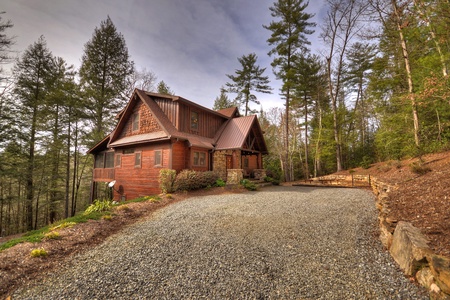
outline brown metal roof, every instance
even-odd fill
[[[220,109],[222,110],[217,110],[217,112],[230,118],[231,118],[235,116],[237,111],[237,116],[239,116],[239,112],[237,108],[238,107],[229,107],[231,108]]]
[[[189,146],[192,147],[192,146],[197,147],[210,149],[214,149],[213,142],[213,140],[211,139],[199,136],[189,136],[191,137],[187,137],[187,139],[189,142]]]
[[[223,132],[218,141],[217,140],[216,150],[235,149],[240,149],[242,147],[256,117],[255,115],[250,116],[242,117],[230,119],[226,126]]]
[[[157,131],[159,132],[155,132],[143,134],[129,136],[119,139],[115,141],[110,144],[111,147],[123,146],[133,144],[152,142],[158,140],[168,139],[169,138],[167,134],[166,133],[162,131]]]

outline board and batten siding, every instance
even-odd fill
[[[205,110],[197,107],[174,101],[170,99],[156,98],[155,101],[175,127],[178,130],[182,132],[194,134],[205,137],[213,138],[226,119],[225,117],[221,117]],[[191,112],[198,112],[198,130],[191,130]]]

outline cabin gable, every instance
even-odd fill
[[[134,135],[157,132],[163,130],[150,110],[142,101],[138,101],[132,111],[130,115],[131,117],[126,120],[121,133],[119,135],[119,139],[122,138]]]

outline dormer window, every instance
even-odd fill
[[[139,113],[136,113],[132,115],[132,131],[138,131],[139,129]]]
[[[198,112],[193,112],[195,111],[191,112],[191,129],[197,131],[198,131]]]

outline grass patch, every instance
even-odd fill
[[[44,234],[46,235],[44,235],[46,239],[55,240],[61,239],[62,238],[59,233],[60,232],[55,231],[51,231],[46,233]]]
[[[44,239],[46,234],[55,229],[59,229],[70,226],[74,226],[75,224],[87,222],[89,220],[97,220],[101,219],[103,215],[108,214],[104,212],[95,212],[88,214],[80,214],[70,218],[62,220],[57,222],[51,226],[46,226],[40,229],[31,231],[24,233],[21,237],[13,239],[7,242],[0,245],[0,252],[21,243],[28,242],[32,243],[36,243],[40,242]]]

